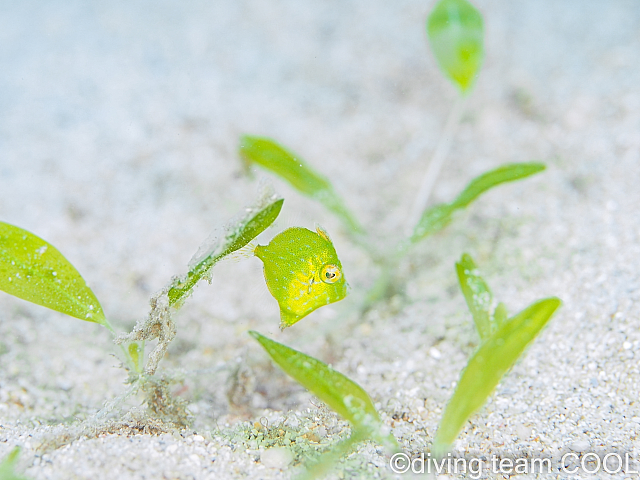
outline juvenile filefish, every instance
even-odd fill
[[[264,262],[264,272],[265,280],[270,292],[278,302],[280,308],[282,329],[290,326],[320,307],[341,300],[346,296],[348,285],[342,272],[342,266],[328,234],[320,226],[314,232],[305,228],[293,227],[277,234],[267,246],[257,245],[253,254]]]

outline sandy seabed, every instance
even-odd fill
[[[256,423],[298,431],[310,446],[330,443],[345,435],[345,424],[277,369],[245,331],[251,329],[324,360],[365,387],[406,454],[427,452],[448,399],[478,340],[452,266],[464,251],[474,256],[496,296],[514,313],[537,299],[555,295],[564,301],[561,310],[457,438],[455,454],[485,461],[484,475],[503,478],[490,468],[492,458],[533,459],[612,453],[640,460],[638,395],[640,214],[640,9],[635,1],[476,1],[486,20],[486,61],[431,200],[448,202],[475,176],[502,163],[537,160],[548,164],[547,172],[486,194],[444,231],[414,248],[400,267],[396,296],[360,317],[352,313],[377,274],[375,265],[345,235],[337,219],[278,180],[272,183],[286,201],[277,223],[259,238],[263,244],[284,227],[322,225],[331,233],[352,290],[345,301],[323,308],[281,334],[277,305],[267,291],[258,259],[222,263],[177,315],[178,334],[158,373],[180,378],[171,391],[188,404],[189,426],[180,433],[145,418],[139,397],[130,398],[111,418],[114,422],[134,406],[125,423],[72,438],[105,404],[124,392],[126,376],[106,329],[1,294],[0,299],[0,458],[21,444],[20,468],[32,479],[130,479],[289,478],[301,470],[290,461],[295,448],[265,449],[252,431]],[[0,219],[34,232],[56,246],[82,272],[117,330],[126,331],[147,314],[149,297],[185,268],[201,242],[255,199],[258,183],[245,178],[236,151],[240,133],[275,137],[328,176],[379,245],[391,249],[405,230],[408,212],[457,92],[442,77],[427,47],[423,24],[432,2],[405,1],[247,2],[5,2],[0,5]],[[393,474],[382,447],[365,443],[332,474],[339,478],[405,478],[411,474]],[[563,476],[558,463],[540,478]],[[600,477],[623,478],[625,474],[600,472]]]

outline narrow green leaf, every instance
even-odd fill
[[[441,420],[433,446],[433,450],[438,456],[446,453],[469,417],[481,407],[495,388],[504,374],[510,369],[526,348],[544,327],[561,304],[559,299],[553,297],[536,302],[506,321],[503,326],[483,343],[474,354],[463,371],[453,395],[448,404]]]
[[[86,321],[107,325],[101,305],[80,274],[55,247],[28,231],[0,221],[0,289],[19,298]]]
[[[330,182],[323,176],[315,171],[300,157],[284,148],[273,140],[265,137],[242,135],[240,141],[239,153],[242,159],[248,163],[252,162],[270,170],[284,179],[303,194],[313,197],[331,188]]]
[[[508,312],[505,304],[501,302],[496,306],[493,315],[495,324],[498,329],[507,321],[508,317]]]
[[[534,162],[522,163],[506,164],[483,174],[473,179],[465,189],[453,202],[456,208],[462,208],[467,206],[479,196],[488,190],[500,184],[522,179],[545,170],[545,164]]]
[[[226,239],[227,245],[221,255],[225,256],[242,248],[255,238],[273,223],[279,214],[283,205],[284,199],[277,199],[247,219],[247,221],[240,224],[232,231],[230,231]]]
[[[318,201],[339,217],[352,232],[362,232],[362,228],[348,209],[327,178],[315,171],[299,156],[289,151],[270,138],[244,135],[240,139],[239,153],[246,166],[255,163],[279,176],[300,192]]]
[[[378,430],[381,422],[377,412],[368,394],[357,384],[342,374],[332,369],[332,367],[312,357],[269,339],[254,331],[248,333],[260,343],[271,357],[284,371],[353,425],[355,430],[359,432],[369,432],[375,434]]]
[[[435,205],[425,210],[417,225],[411,238],[411,242],[414,243],[445,228],[453,219],[453,215],[456,209],[452,204],[446,203]]]
[[[459,89],[462,94],[467,93],[473,85],[480,69],[484,57],[483,37],[484,37],[482,16],[472,4],[465,0],[440,0],[436,5],[427,20],[427,32],[432,51],[442,71]]]
[[[0,463],[0,480],[27,480],[27,478],[21,475],[15,474],[15,466],[17,462],[20,451],[20,447],[15,447]]]
[[[483,174],[472,180],[453,202],[436,205],[425,210],[409,241],[415,243],[441,230],[451,222],[455,212],[466,207],[483,193],[500,184],[522,179],[542,171],[546,168],[544,164],[532,162],[525,163],[506,164]]]
[[[493,320],[493,296],[488,286],[481,276],[472,258],[467,254],[463,254],[460,262],[456,262],[456,270],[458,277],[460,286],[480,337],[482,341],[489,337],[497,328]]]
[[[143,367],[142,363],[144,359],[143,358],[143,350],[137,342],[133,342],[128,345],[128,352],[135,371],[137,372],[141,372]]]
[[[214,265],[223,258],[245,246],[272,224],[280,213],[284,200],[270,193],[266,198],[261,199],[256,206],[249,208],[244,216],[227,229],[226,235],[204,251],[196,260],[185,277],[174,279],[168,293],[170,306],[179,306],[192,293],[193,289],[201,279],[210,277],[210,273]]]
[[[317,463],[307,467],[305,472],[295,477],[295,480],[312,480],[325,478],[329,472],[333,469],[341,458],[351,453],[357,443],[367,440],[368,436],[359,431],[356,431],[346,439],[331,448],[331,450],[324,452],[320,455]]]

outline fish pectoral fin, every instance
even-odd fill
[[[238,262],[246,258],[251,258],[249,257],[257,256],[255,252],[259,246],[253,241],[228,255],[231,260]]]
[[[307,290],[307,294],[310,295],[312,291],[313,286],[315,282],[315,281],[314,277],[310,277],[307,283],[308,286]]]

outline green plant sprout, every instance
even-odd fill
[[[462,96],[469,93],[476,79],[484,58],[484,48],[483,43],[484,29],[482,16],[474,6],[466,0],[440,0],[429,15],[427,21],[427,32],[432,51],[441,69],[447,78],[457,86]]]
[[[332,451],[328,458],[321,462],[311,471],[311,476],[318,476],[331,466],[337,458],[348,452],[354,444],[369,439],[385,445],[390,448],[397,448],[397,443],[391,434],[385,433],[381,420],[368,394],[357,384],[328,365],[317,359],[267,338],[255,331],[249,331],[250,335],[259,342],[272,359],[286,373],[334,410],[352,425],[352,431],[351,436]]]
[[[100,303],[77,271],[62,255],[56,248],[40,238],[18,227],[0,221],[0,289],[17,297],[80,319],[100,324],[113,331],[105,316]]]
[[[119,343],[136,343],[143,346],[146,340],[158,339],[158,344],[150,354],[144,373],[153,375],[160,360],[166,352],[170,343],[176,335],[176,327],[172,317],[172,312],[180,308],[199,282],[204,279],[210,282],[212,268],[222,259],[240,250],[272,224],[281,211],[283,200],[266,188],[256,204],[246,209],[244,215],[233,221],[222,238],[209,245],[204,244],[191,261],[188,273],[182,277],[174,277],[169,285],[151,299],[151,310],[147,319],[138,322],[131,333],[127,335],[121,335],[115,340]]]
[[[115,336],[115,331],[105,316],[99,301],[79,273],[56,248],[44,240],[23,229],[0,221],[0,289],[19,298],[83,320],[96,323],[105,327]],[[123,348],[124,353],[129,367],[133,368],[134,364],[133,360]]]
[[[446,227],[453,219],[456,212],[467,207],[481,195],[490,189],[503,183],[519,180],[542,171],[546,168],[544,164],[533,162],[529,163],[522,163],[506,164],[485,173],[473,179],[461,193],[452,202],[439,204],[429,208],[424,211],[409,240],[402,248],[402,253],[410,245],[416,243],[430,235],[434,234]]]
[[[445,77],[449,79],[459,91],[459,95],[455,101],[423,179],[412,208],[407,228],[411,228],[417,221],[427,204],[439,173],[451,147],[454,135],[463,113],[466,100],[479,73],[484,54],[484,37],[483,20],[479,11],[466,0],[439,0],[427,19],[427,34],[432,51]]]
[[[302,158],[292,155],[281,146],[265,138],[243,136],[241,140],[241,151],[246,173],[250,173],[250,166],[252,162],[257,163],[279,175],[286,180],[295,188],[302,193],[318,201],[340,218],[347,227],[349,231],[358,233],[364,231],[354,216],[348,209],[327,178],[312,169]]]
[[[14,447],[11,451],[0,463],[0,480],[29,480],[28,478],[21,475],[15,474],[15,466],[17,462],[20,451],[20,447]]]
[[[168,295],[170,306],[179,305],[193,291],[193,287],[203,278],[210,278],[210,271],[216,263],[230,254],[239,250],[244,247],[275,221],[282,208],[283,199],[277,199],[255,213],[250,211],[246,220],[238,222],[239,228],[230,229],[224,242],[219,243],[204,253],[203,258],[197,258],[193,266],[185,277],[175,279],[169,289]]]
[[[553,297],[537,301],[512,317],[507,318],[507,310],[503,303],[496,304],[489,288],[480,275],[470,255],[464,254],[456,267],[460,286],[475,323],[481,342],[478,348],[463,371],[452,396],[445,410],[433,443],[433,451],[436,456],[442,456],[448,451],[469,417],[484,404],[503,376],[514,364],[526,348],[541,331],[561,304],[560,299]]]

